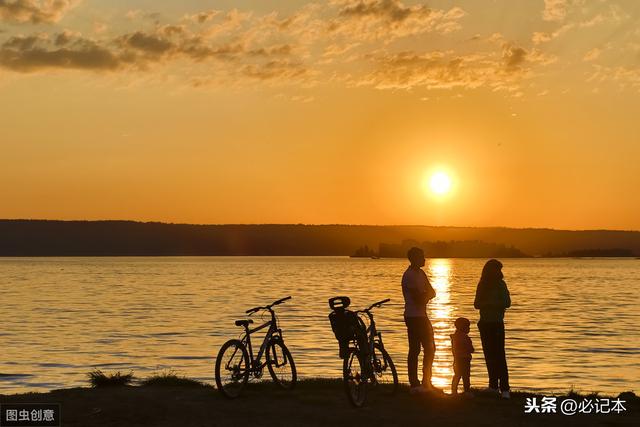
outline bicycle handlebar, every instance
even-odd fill
[[[292,298],[291,296],[288,296],[286,297],[276,301],[272,304],[270,305],[278,305]]]
[[[266,306],[260,306],[252,308],[246,311],[247,314],[251,315],[256,312],[262,310],[270,310],[273,306],[278,305],[292,298],[291,296],[287,296],[287,297],[277,300],[271,304]]]
[[[362,311],[369,311],[374,308],[379,307],[386,303],[390,301],[390,299],[388,298],[377,302],[373,304],[368,308]]]

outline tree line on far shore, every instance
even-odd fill
[[[469,227],[327,225],[283,224],[256,224],[202,225],[123,221],[0,220],[0,256],[258,256],[347,256],[356,254],[359,248],[368,247],[360,256],[405,257],[407,248],[420,245],[430,257],[464,257],[497,258],[539,256],[571,256],[575,257],[628,256],[640,257],[640,231],[595,230],[579,231],[540,229],[515,229],[499,227],[473,228]]]
[[[429,258],[521,258],[532,257],[514,246],[487,242],[477,240],[461,241],[427,241],[421,243],[415,240],[405,240],[398,244],[381,243],[377,252],[367,245],[360,246],[350,257],[393,258],[405,258],[410,247],[420,247]],[[590,257],[635,257],[634,250],[620,248],[611,249],[582,249],[556,253],[546,253],[541,256],[550,258],[559,257],[571,257],[575,258]]]
[[[415,240],[405,240],[398,244],[380,243],[378,252],[375,252],[366,245],[359,248],[351,257],[366,257],[405,258],[408,250],[412,247],[420,247],[429,258],[521,258],[529,256],[513,246],[507,246],[502,244],[490,243],[476,240],[464,241],[427,241],[421,243]]]

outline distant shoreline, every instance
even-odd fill
[[[423,246],[428,257],[467,258],[573,257],[608,256],[640,257],[640,232],[607,230],[579,231],[490,227],[393,226],[272,224],[258,225],[199,225],[120,221],[0,220],[0,257],[135,256],[351,256],[364,248],[366,256],[386,258],[402,258],[410,246]]]

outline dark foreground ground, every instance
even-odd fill
[[[524,414],[525,398],[534,395],[514,392],[511,400],[501,400],[494,396],[477,393],[475,399],[453,398],[448,396],[410,395],[406,387],[402,387],[396,396],[387,397],[373,391],[369,395],[366,407],[354,410],[348,403],[340,382],[336,380],[307,380],[299,383],[293,392],[279,391],[271,383],[249,384],[241,397],[235,400],[223,399],[213,387],[191,386],[131,386],[63,389],[45,393],[31,393],[15,395],[0,395],[0,404],[17,403],[61,403],[63,426],[250,426],[473,426],[640,426],[640,398],[630,395],[624,396],[626,411],[620,414],[594,415],[579,414],[572,416],[558,414]],[[570,396],[580,401],[587,396]]]

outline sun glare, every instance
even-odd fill
[[[447,174],[443,172],[435,172],[431,177],[429,182],[429,186],[432,192],[437,195],[442,195],[446,194],[450,191],[451,187],[451,180]]]

